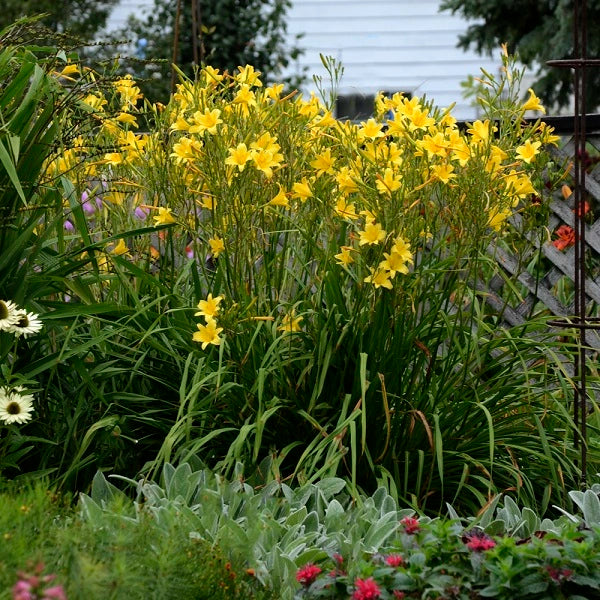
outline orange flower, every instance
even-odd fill
[[[575,233],[572,227],[567,225],[563,224],[555,232],[559,239],[554,240],[552,243],[557,249],[562,251],[571,246],[575,243]]]
[[[590,203],[586,200],[584,200],[582,207],[581,204],[578,210],[574,209],[573,208],[573,212],[577,214],[578,216],[585,215],[589,212],[590,208]]]

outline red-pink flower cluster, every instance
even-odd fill
[[[387,556],[386,556],[384,560],[387,565],[391,567],[398,567],[403,565],[404,564],[404,560],[402,556],[398,554],[391,554]]]
[[[311,563],[307,563],[307,564],[297,570],[296,579],[299,583],[305,587],[307,587],[311,585],[322,571],[320,567]]]
[[[463,540],[469,549],[477,552],[486,551],[496,546],[496,542],[492,538],[482,531],[478,530],[474,530],[465,534]]]
[[[412,535],[419,531],[420,527],[419,521],[412,517],[406,517],[401,520],[401,523],[404,527],[405,531],[408,535]]]
[[[570,569],[566,569],[556,568],[551,566],[547,566],[546,569],[547,573],[554,582],[559,583],[570,578],[574,572]]]
[[[352,597],[353,600],[375,600],[379,598],[382,591],[372,577],[365,579],[357,578],[354,583],[355,587],[355,590]]]

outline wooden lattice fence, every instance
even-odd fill
[[[497,273],[491,280],[477,285],[478,296],[499,319],[499,326],[525,326],[533,314],[543,311],[559,318],[569,318],[575,314],[573,302],[566,303],[557,292],[560,280],[568,279],[567,288],[575,286],[574,245],[560,250],[553,243],[556,231],[562,224],[574,228],[574,194],[564,200],[559,189],[550,204],[550,218],[543,231],[526,233],[524,242],[528,248],[519,256],[498,245],[489,245],[487,254],[496,264]],[[591,208],[586,226],[586,255],[588,263],[600,266],[600,166],[587,174],[586,188]],[[586,300],[587,314],[595,317],[600,316],[600,276],[595,277],[591,270],[586,279]],[[572,162],[574,148],[572,138],[566,137],[560,147],[554,151],[556,163],[567,166]],[[600,336],[597,331],[589,330],[586,334],[586,342],[589,349],[588,356],[595,356],[600,350]],[[532,274],[526,266],[540,252],[544,260],[537,263],[545,265],[543,271]],[[588,134],[589,147],[600,147],[600,129],[592,135]],[[521,231],[522,217],[518,213],[511,218],[514,226]],[[549,328],[549,332],[555,332],[557,337],[568,335],[563,328]],[[573,365],[565,358],[565,371],[573,375]],[[593,390],[595,398],[600,400],[600,390]],[[519,288],[521,294],[514,294],[515,285]],[[596,216],[592,223],[592,215]]]

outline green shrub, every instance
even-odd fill
[[[143,513],[137,519],[131,503],[117,500],[108,506],[100,526],[77,516],[64,500],[48,492],[40,485],[27,490],[0,494],[3,510],[0,519],[0,598],[10,598],[9,591],[19,578],[18,572],[36,573],[44,565],[44,573],[57,575],[53,583],[62,585],[69,599],[144,598],[187,598],[191,599],[266,598],[267,594],[245,570],[244,565],[230,562],[216,546],[203,539],[191,538],[185,523],[178,520],[176,510],[170,513],[170,520],[161,519],[160,523],[150,515]]]
[[[574,348],[553,338],[538,306],[527,326],[503,330],[480,299],[497,268],[484,255],[490,243],[519,245],[508,217],[519,212],[527,232],[544,219],[544,207],[530,199],[545,190],[542,177],[549,160],[542,147],[557,140],[543,123],[526,124],[523,117],[537,102],[519,100],[520,74],[506,55],[504,77],[485,76],[485,118],[461,131],[451,114],[420,98],[378,97],[374,118],[360,124],[337,121],[321,100],[283,94],[280,85],[263,86],[259,75],[249,64],[230,74],[204,67],[194,80],[183,79],[167,106],[145,103],[133,78],[97,82],[93,73],[80,72],[59,53],[41,67],[25,51],[27,71],[55,90],[62,112],[42,96],[29,110],[57,116],[54,154],[35,153],[35,193],[26,199],[36,216],[23,222],[29,232],[0,259],[3,298],[40,314],[45,329],[15,351],[13,337],[0,330],[3,370],[0,388],[21,378],[36,383],[34,420],[8,430],[19,449],[9,448],[4,475],[51,473],[64,489],[86,489],[97,468],[152,477],[165,464],[197,457],[231,477],[239,460],[256,468],[268,457],[281,478],[302,483],[340,475],[348,478],[353,493],[373,491],[383,482],[396,498],[435,515],[449,502],[462,511],[474,512],[498,492],[512,489],[520,502],[545,511],[552,502],[563,505],[578,476],[569,410],[575,384],[562,367]],[[26,160],[16,175],[7,169],[3,198],[13,212]],[[24,211],[1,232],[14,242]],[[597,448],[590,444],[590,469],[597,459]],[[17,77],[24,92],[30,79]]]

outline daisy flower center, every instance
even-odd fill
[[[10,415],[17,415],[21,413],[22,409],[19,403],[12,401],[14,402],[9,402],[7,406],[6,407],[6,412]]]
[[[2,320],[8,318],[9,314],[10,314],[7,305],[2,301],[0,301],[0,320]]]

